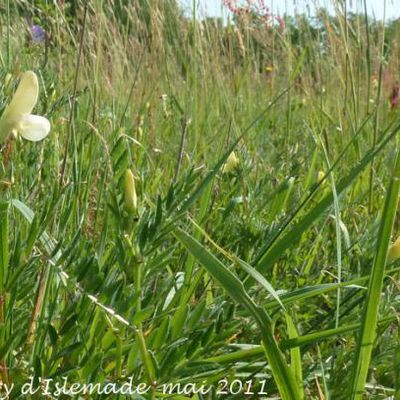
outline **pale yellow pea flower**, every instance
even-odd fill
[[[235,153],[235,152],[232,151],[228,157],[225,163],[222,168],[222,172],[225,173],[229,173],[234,171],[239,164],[239,160]]]
[[[38,79],[35,73],[31,71],[28,71],[23,74],[20,82],[11,101],[3,113],[0,119],[0,143],[4,142],[11,133],[19,133],[25,139],[32,141],[39,141],[45,138],[50,133],[50,123],[47,118],[40,116],[31,114],[32,111],[36,104],[38,99],[39,89]]]

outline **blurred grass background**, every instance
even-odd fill
[[[0,158],[2,298],[0,354],[3,380],[21,386],[30,376],[80,382],[123,382],[126,376],[134,376],[134,382],[216,382],[222,377],[254,381],[256,390],[265,379],[265,389],[272,399],[279,389],[260,345],[263,335],[246,308],[231,299],[210,270],[202,267],[206,255],[187,251],[179,229],[195,237],[203,248],[236,274],[253,300],[269,312],[272,334],[295,374],[306,399],[361,399],[347,390],[352,387],[357,341],[364,326],[363,310],[369,295],[366,290],[380,236],[378,229],[397,150],[400,21],[376,21],[363,14],[349,13],[344,2],[336,2],[334,16],[322,8],[313,19],[300,15],[283,17],[284,23],[267,24],[255,11],[233,16],[225,23],[221,19],[186,16],[174,0],[4,1],[0,2],[0,111],[4,108],[15,90],[21,71],[34,70],[40,78],[40,99],[35,113],[48,116],[53,126],[49,138],[38,145],[11,138],[2,148]],[[400,395],[399,356],[399,272],[395,263],[387,267],[380,301],[379,320],[364,398],[384,399]],[[127,168],[133,170],[138,198],[138,215],[130,215],[124,207],[124,178]],[[221,168],[235,142],[238,164],[227,174]],[[45,40],[32,40],[32,25],[38,25],[46,32]],[[215,393],[182,398],[224,398]],[[396,219],[391,239],[397,239],[399,225]],[[156,384],[148,399],[161,396]],[[279,307],[277,295],[287,308]]]

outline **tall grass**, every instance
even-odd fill
[[[397,209],[398,187],[397,137],[400,126],[397,107],[391,108],[388,99],[398,78],[400,29],[397,21],[376,21],[366,14],[352,14],[338,1],[333,16],[321,9],[313,20],[301,15],[286,18],[286,28],[268,27],[250,13],[225,21],[186,16],[173,0],[31,2],[20,0],[1,3],[0,21],[0,113],[11,98],[22,71],[33,69],[40,79],[40,100],[36,112],[51,119],[52,131],[48,139],[38,144],[12,137],[0,147],[0,382],[15,384],[14,398],[30,378],[83,383],[125,383],[128,376],[151,387],[146,395],[131,398],[163,398],[162,384],[174,383],[216,386],[208,395],[171,393],[173,399],[262,398],[304,399],[397,398],[400,393],[398,362],[399,269],[396,261],[386,266],[387,247],[398,235]],[[138,198],[137,215],[124,208],[125,170],[133,170]],[[221,394],[222,379],[242,381],[242,394]],[[28,30],[35,23],[47,31],[46,41],[34,44]],[[233,150],[240,162],[227,174],[223,166]]]

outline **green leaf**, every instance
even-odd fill
[[[299,392],[300,392],[302,397],[304,397],[303,381],[302,372],[301,352],[299,347],[295,347],[290,350],[291,356],[291,366],[292,370],[297,382]],[[289,339],[297,339],[299,335],[296,328],[292,318],[287,312],[285,316],[286,318],[287,328]]]

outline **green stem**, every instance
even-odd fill
[[[155,377],[153,365],[148,351],[143,331],[142,323],[140,321],[136,326],[135,332],[138,343],[145,372],[150,385],[152,386],[151,399],[155,399]],[[139,313],[141,310],[141,299],[142,277],[142,271],[143,263],[140,261],[134,260],[133,266],[135,275],[135,289],[137,297],[136,304],[136,313]]]
[[[7,0],[6,8],[7,16],[7,69],[10,70],[11,62],[11,54],[10,35],[10,28],[11,24],[10,19],[10,4],[9,0]]]
[[[6,306],[7,302],[6,295],[6,290],[5,290],[8,272],[9,257],[8,252],[8,203],[2,201],[0,204],[0,329],[0,348],[3,347],[7,339],[6,328]],[[8,383],[7,363],[6,364],[5,358],[0,359],[0,382]]]

